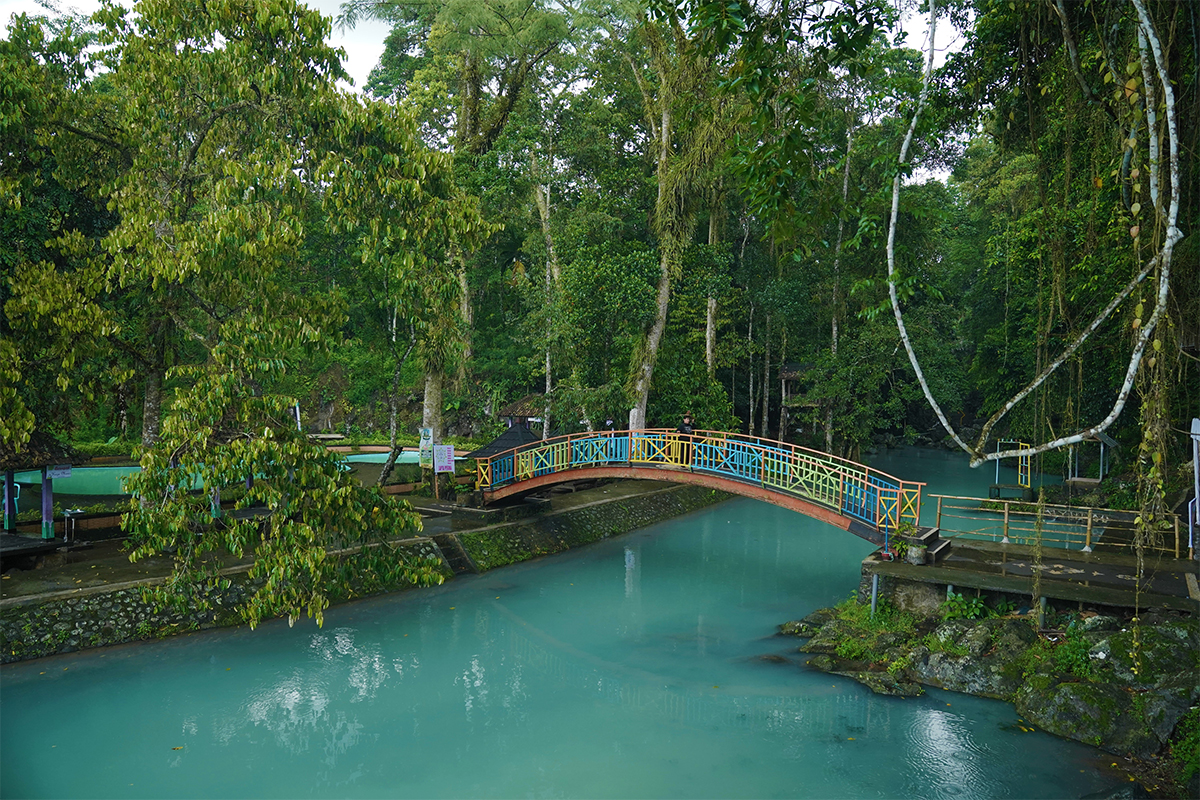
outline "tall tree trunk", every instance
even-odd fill
[[[556,297],[560,274],[550,223],[550,210],[549,187],[540,183],[536,179],[538,170],[535,159],[532,163],[535,178],[533,189],[546,248],[545,283],[545,301],[548,308],[552,308]],[[545,380],[543,424],[543,441],[549,438],[551,422],[552,367],[551,341],[553,320],[548,318],[546,329],[546,340],[544,356]]]
[[[655,361],[665,327],[669,305],[670,293],[670,269],[665,253],[660,259],[660,274],[656,295],[656,312],[655,319],[642,348],[633,385],[634,406],[630,411],[628,427],[632,430],[646,428],[646,410]]]
[[[472,343],[473,309],[465,261],[460,255],[456,254],[455,259],[457,263],[456,272],[460,289],[460,312],[464,325],[463,355],[459,372],[465,371],[466,367],[472,356]]]
[[[845,208],[848,201],[849,182],[855,117],[851,116],[847,132],[847,142],[843,175],[842,204],[839,210],[838,229],[834,253],[831,320],[831,355],[836,368],[839,340],[840,298],[840,257],[844,240]],[[831,401],[826,410],[825,425],[825,451],[832,454],[833,409]]]
[[[376,484],[383,487],[392,472],[399,452],[397,445],[398,427],[399,384],[403,366],[416,344],[415,329],[410,328],[410,340],[404,355],[398,357],[397,348],[398,344],[397,325],[398,309],[393,309],[390,337],[393,362],[393,372],[389,402],[389,454]]]
[[[787,431],[789,419],[787,384],[785,377],[787,344],[787,326],[782,326],[780,354],[779,358],[780,402],[778,441],[786,441],[785,436]]]
[[[151,354],[151,362],[146,371],[143,404],[142,445],[150,448],[158,441],[161,428],[162,404],[162,388],[166,367],[166,319],[160,319],[152,323],[150,340]]]
[[[159,364],[149,368],[146,374],[143,407],[142,446],[151,447],[158,441],[161,426],[162,383],[164,376],[164,370]]]
[[[710,61],[698,53],[694,41],[688,39],[685,29],[676,19],[660,28],[658,23],[639,13],[639,26],[651,53],[650,64],[657,79],[657,87],[652,88],[641,69],[626,56],[643,101],[643,110],[655,149],[657,194],[653,227],[660,253],[660,273],[656,293],[656,311],[653,323],[631,361],[629,386],[631,391],[630,428],[640,428],[646,425],[646,411],[656,358],[665,328],[670,301],[672,276],[679,273],[683,251],[692,239],[695,221],[687,206],[687,196],[693,191],[694,175],[711,160],[705,136],[679,142],[675,140],[673,108],[678,99],[705,88]],[[674,47],[669,47],[665,34],[674,39]]]
[[[707,374],[710,380],[715,376],[715,360],[716,318],[717,302],[716,297],[711,294],[707,297],[706,314],[705,349]],[[719,183],[710,209],[708,237],[708,244],[715,248],[719,243],[722,212],[722,197]]]
[[[535,201],[538,211],[547,253],[547,265],[551,272],[551,276],[555,285],[558,285],[561,279],[559,266],[550,225],[550,212],[549,187],[544,185],[535,185],[534,189]]]
[[[543,423],[543,433],[542,437],[543,441],[547,440],[550,436],[551,411],[552,374],[551,353],[548,345],[545,351],[545,381],[544,400]]]
[[[754,305],[751,304],[747,337],[748,362],[748,435],[753,436],[755,432],[755,419],[756,401],[754,377],[753,336]]]
[[[422,426],[433,429],[434,442],[440,442],[442,437],[442,426],[443,386],[444,378],[443,371],[439,369],[427,369],[425,379],[425,386],[422,413]]]
[[[770,375],[770,316],[768,313],[764,327],[764,349],[762,389],[761,423],[760,428],[763,436],[769,436],[769,397]]]

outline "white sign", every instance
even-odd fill
[[[57,465],[47,468],[47,477],[52,479],[65,478],[70,478],[72,468],[70,464],[64,465]]]
[[[419,465],[423,468],[429,468],[433,466],[433,428],[420,428],[419,453]]]
[[[433,445],[434,465],[434,471],[438,473],[454,471],[454,448],[450,445]]]

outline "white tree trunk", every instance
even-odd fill
[[[974,446],[968,446],[953,429],[933,396],[919,364],[905,328],[896,292],[894,269],[894,244],[901,176],[899,171],[893,183],[892,211],[887,247],[889,295],[902,341],[926,398],[943,426],[958,445],[971,455],[971,467],[985,462],[1040,453],[1081,442],[1108,428],[1122,412],[1132,390],[1135,377],[1150,338],[1166,309],[1174,245],[1183,237],[1177,225],[1180,192],[1178,129],[1174,94],[1160,40],[1142,0],[1131,0],[1139,18],[1139,37],[1144,37],[1154,57],[1158,81],[1162,88],[1168,133],[1170,206],[1165,216],[1166,234],[1162,248],[1074,341],[1024,389],[1012,398],[987,422]],[[1111,410],[1099,423],[1078,432],[1030,447],[985,453],[988,434],[997,421],[1063,364],[1156,266],[1158,270],[1158,284],[1154,308],[1147,320],[1137,319],[1134,344],[1124,379]],[[916,125],[927,96],[933,56],[933,37],[936,26],[936,8],[931,0],[929,49],[920,101],[900,153],[899,164],[903,167]],[[1151,152],[1152,175],[1162,154]],[[1134,239],[1141,233],[1138,225],[1129,232]],[[1153,86],[1147,83],[1146,90],[1153,93]],[[1156,213],[1163,214],[1156,201]]]
[[[440,442],[442,437],[442,428],[443,384],[444,378],[439,370],[428,370],[426,374],[424,395],[422,411],[422,426],[433,429],[434,442]]]

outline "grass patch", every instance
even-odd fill
[[[919,619],[912,614],[898,610],[893,604],[882,598],[877,601],[875,615],[871,614],[870,606],[858,603],[855,595],[852,596],[835,607],[837,618],[841,623],[844,635],[835,648],[835,652],[840,658],[874,663],[886,661],[886,652],[899,644],[911,642],[917,636]]]
[[[1200,770],[1200,706],[1190,710],[1177,724],[1174,737],[1170,747],[1171,757],[1178,767],[1180,784],[1186,786]]]

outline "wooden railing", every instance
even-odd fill
[[[905,523],[918,526],[923,483],[904,481],[856,462],[783,442],[716,431],[700,431],[685,435],[664,428],[630,431],[607,431],[572,434],[522,446],[496,455],[478,459],[477,488],[488,491],[547,474],[614,465],[663,467],[711,474],[815,502],[888,533]]]
[[[991,500],[934,494],[937,504],[936,524],[943,538],[966,537],[986,538],[997,542],[1031,545],[1038,539],[1038,504],[1011,500]],[[1041,509],[1041,540],[1044,546],[1091,551],[1099,542],[1108,547],[1133,550],[1137,512],[1111,509],[1044,504]],[[1181,520],[1177,514],[1165,514],[1152,533],[1149,551],[1181,557]]]

